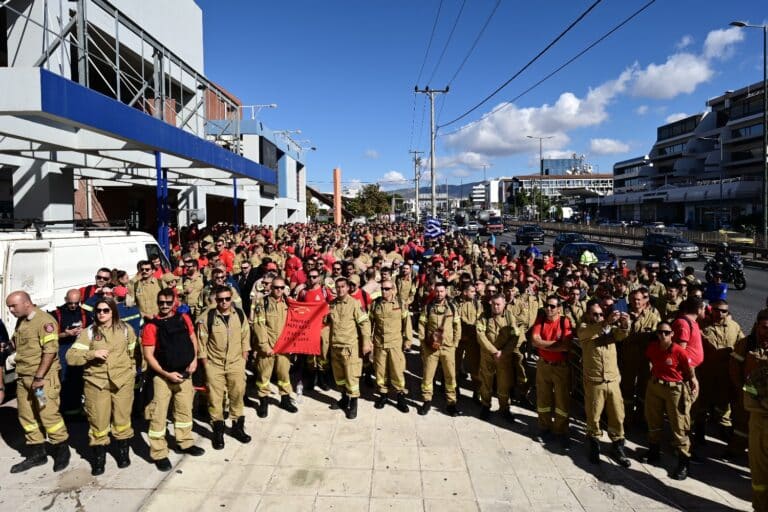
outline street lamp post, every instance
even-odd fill
[[[719,175],[719,206],[718,204],[719,212],[717,218],[717,228],[721,228],[723,223],[723,213],[724,209],[723,202],[723,186],[724,172],[723,165],[724,161],[723,144],[723,136],[722,132],[716,137],[707,137],[701,136],[696,138],[699,140],[715,141],[719,143],[720,154]]]
[[[539,139],[539,151],[540,169],[539,190],[540,196],[539,201],[539,205],[538,218],[540,223],[543,217],[542,212],[544,203],[543,192],[543,178],[544,174],[543,165],[543,140],[551,139],[555,137],[551,136],[545,136],[547,137],[527,135],[526,137],[532,139]]]
[[[742,28],[755,28],[762,29],[763,33],[763,170],[762,203],[762,238],[763,248],[768,248],[768,25],[754,25],[741,21],[733,21],[729,25]]]

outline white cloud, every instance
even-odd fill
[[[377,150],[373,149],[367,149],[364,153],[364,157],[368,159],[378,159],[380,158],[380,154]]]
[[[466,177],[471,176],[473,173],[466,169],[462,168],[456,168],[458,169],[454,169],[451,173],[453,177],[463,178]]]
[[[726,59],[732,56],[734,51],[734,45],[744,39],[743,30],[737,27],[731,27],[726,29],[719,29],[709,32],[704,43],[704,57],[708,59]]]
[[[535,152],[539,149],[539,140],[527,138],[527,135],[553,137],[543,142],[546,153],[561,149],[569,144],[570,140],[567,131],[582,127],[598,125],[608,118],[607,106],[617,95],[625,91],[634,69],[627,69],[617,79],[606,82],[591,90],[581,99],[571,92],[563,92],[554,104],[523,108],[511,103],[504,103],[497,106],[492,113],[465,129],[445,136],[445,143],[452,148],[479,155],[481,158],[473,157],[480,164],[483,155],[496,156]]]
[[[635,109],[635,113],[640,116],[644,115],[648,112],[649,108],[647,105],[640,105]]]
[[[490,166],[490,164],[487,157],[479,153],[471,151],[466,151],[455,155],[444,157],[437,157],[436,166],[442,168],[451,168],[459,166],[464,166],[476,169],[482,169],[483,165]]]
[[[680,112],[682,113],[673,113],[666,117],[665,122],[668,123],[672,123],[680,120],[685,118],[689,116],[689,114],[684,113]]]
[[[667,99],[672,98],[682,93],[692,93],[699,84],[706,82],[712,77],[713,72],[707,60],[699,56],[688,53],[679,53],[668,57],[664,64],[650,64],[644,69],[636,71],[634,85],[632,91],[634,95],[658,99]]]
[[[397,171],[390,171],[385,173],[378,182],[382,189],[389,189],[400,188],[410,183],[410,180],[406,179],[403,174]]]
[[[693,37],[690,35],[684,35],[678,43],[676,43],[675,47],[677,50],[681,50],[691,45],[694,41]]]
[[[590,140],[590,152],[599,155],[605,155],[626,153],[630,149],[628,144],[622,142],[614,139],[606,138],[599,138]]]

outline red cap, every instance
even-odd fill
[[[431,261],[434,263],[439,263],[437,262],[445,263],[445,261],[443,257],[439,255],[436,255],[438,256],[433,257]]]
[[[115,296],[119,298],[125,298],[127,295],[127,288],[123,286],[117,286],[112,289],[114,296]]]
[[[269,262],[266,266],[266,270],[270,271],[270,270],[274,271],[278,270],[278,269],[277,265],[273,262]]]

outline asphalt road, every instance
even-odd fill
[[[727,298],[734,319],[740,324],[744,333],[749,333],[759,310],[765,306],[768,295],[768,271],[754,268],[745,268],[747,287],[741,291],[736,290],[732,285],[729,289]],[[639,249],[635,250],[606,245],[607,250],[614,253],[620,258],[624,258],[633,262],[629,265],[634,269],[634,262],[642,259]],[[706,260],[702,258],[696,262],[687,260],[682,262],[684,266],[693,266],[696,270],[697,277],[704,282],[704,274],[703,270]],[[507,233],[497,238],[497,244],[501,242],[514,243],[513,235]],[[553,237],[546,236],[544,245],[537,247],[547,249],[552,249]],[[516,250],[520,250],[521,246],[515,246]]]

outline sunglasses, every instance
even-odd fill
[[[95,310],[98,314],[102,314],[111,313],[111,309],[109,308],[95,308]]]
[[[319,275],[309,275],[308,277],[311,279],[315,279],[319,277]]]
[[[168,306],[172,305],[174,301],[168,301],[158,300],[157,302],[159,306],[163,306],[164,305]]]
[[[111,279],[111,276],[106,276],[96,275],[95,278],[98,281],[104,280],[108,280]]]
[[[284,290],[285,286],[284,285],[282,286],[278,285],[274,285],[270,288],[274,290]]]
[[[545,307],[549,309],[555,309],[560,306],[553,304],[547,304]]]
[[[146,268],[141,268],[141,271],[144,272],[151,272],[152,270],[152,268],[150,267]]]
[[[595,317],[604,317],[604,314],[601,312],[594,312],[591,314]]]
[[[77,306],[81,303],[79,302],[66,302],[66,305]]]
[[[672,335],[673,331],[669,330],[657,330],[657,333],[661,335],[668,336]]]
[[[217,303],[230,302],[232,299],[231,295],[227,297],[216,297],[215,299]]]
[[[393,289],[392,287],[382,287],[381,290],[384,291],[389,291]]]

